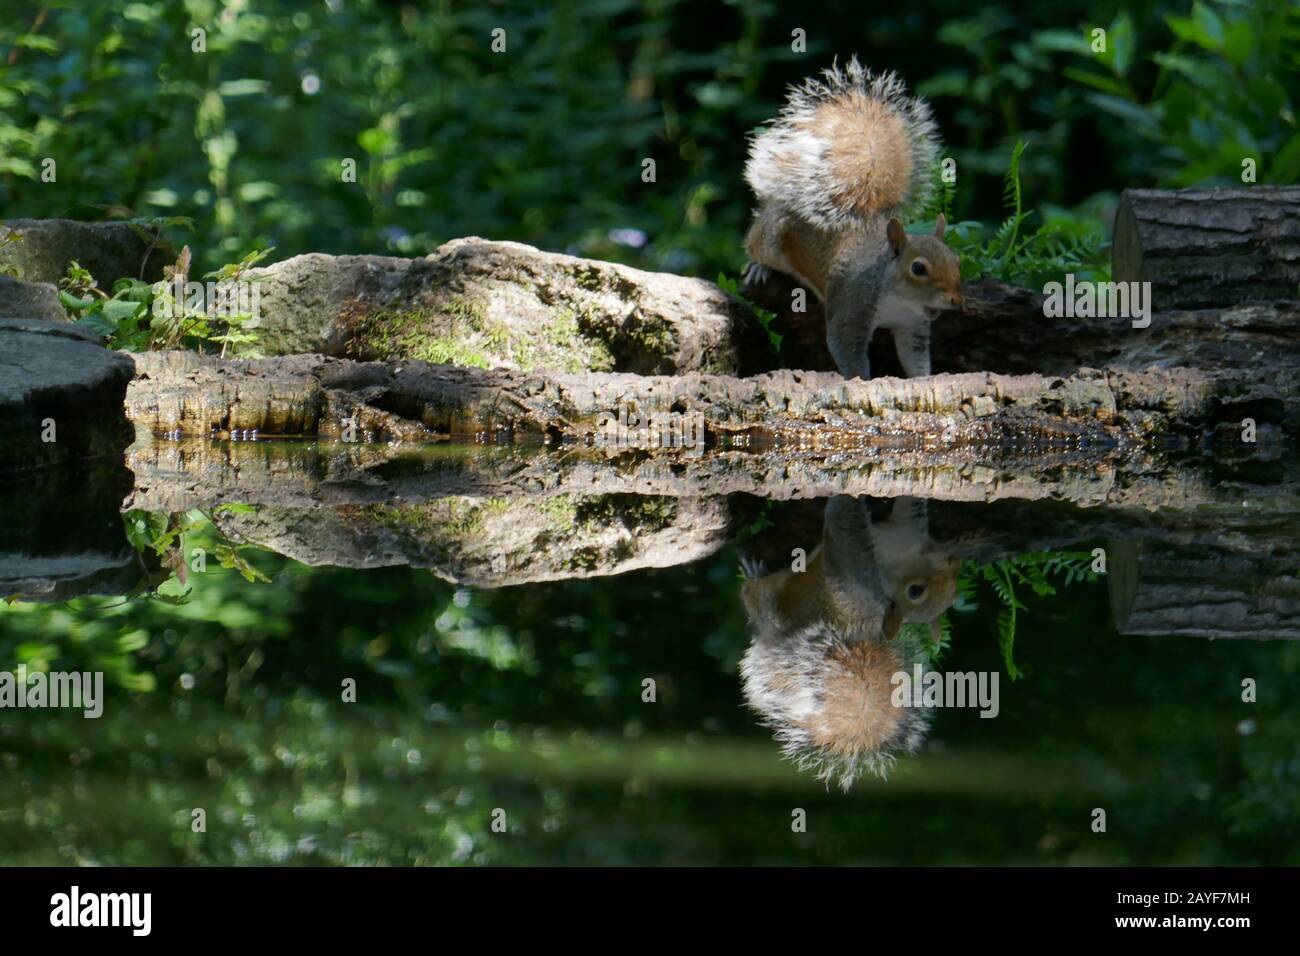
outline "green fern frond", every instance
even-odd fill
[[[1024,675],[1013,659],[1019,612],[1029,610],[1017,594],[1016,585],[1022,584],[1041,597],[1057,594],[1057,588],[1051,579],[1063,577],[1066,586],[1079,581],[1095,581],[1098,575],[1091,569],[1092,557],[1091,552],[1035,551],[965,568],[958,580],[957,589],[961,604],[971,604],[977,581],[983,579],[1003,605],[996,618],[999,646],[1008,676],[1014,681]]]

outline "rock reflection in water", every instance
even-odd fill
[[[958,571],[1083,547],[1098,548],[1115,626],[1121,634],[1294,639],[1300,636],[1300,508],[1294,464],[1272,458],[1265,469],[1240,469],[1206,459],[1127,477],[1104,452],[1056,471],[970,470],[912,460],[786,462],[777,482],[780,501],[748,494],[708,494],[736,480],[753,490],[779,463],[755,455],[706,455],[685,471],[671,462],[536,449],[401,449],[321,443],[146,442],[132,449],[133,488],[123,472],[86,484],[98,492],[71,494],[68,475],[10,491],[10,499],[26,503],[9,527],[0,579],[7,596],[61,601],[80,593],[125,593],[159,570],[159,556],[133,551],[121,536],[119,509],[145,507],[172,515],[202,507],[228,541],[277,553],[307,565],[358,568],[417,566],[458,585],[484,588],[615,576],[700,562],[738,541],[747,579],[739,589],[751,635],[739,669],[746,699],[789,756],[819,777],[848,785],[865,772],[884,773],[899,755],[917,751],[930,720],[924,710],[894,704],[895,675],[935,670],[934,640],[957,595]],[[838,495],[800,500],[803,478],[810,496],[836,486],[913,492],[889,497]]]

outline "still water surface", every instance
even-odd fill
[[[14,511],[3,543],[0,669],[105,672],[104,714],[11,708],[0,712],[0,863],[169,863],[1300,863],[1300,564],[1295,476],[1278,464],[1246,474],[1230,463],[1197,460],[1139,484],[1078,462],[1058,474],[947,477],[898,467],[803,474],[796,463],[737,483],[727,463],[707,472],[593,462],[574,449],[439,448],[410,452],[282,442],[159,444],[132,449],[130,471],[51,476],[4,485]],[[965,706],[895,706],[900,677],[970,675]]]

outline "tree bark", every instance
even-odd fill
[[[1101,443],[1139,445],[1154,434],[1195,433],[1235,415],[1223,412],[1257,389],[1245,375],[1228,370],[1213,374],[1188,369],[1102,372],[1083,368],[1071,377],[972,373],[912,379],[844,380],[834,373],[775,372],[749,378],[704,375],[642,376],[617,373],[539,374],[409,363],[356,362],[306,355],[260,360],[231,360],[185,352],[136,354],[136,374],[127,391],[126,413],[139,429],[202,438],[257,431],[261,435],[311,435],[358,441],[435,441],[457,436],[508,435],[510,440],[544,439],[593,443],[618,437],[620,447],[656,450],[691,448],[685,433],[696,425],[711,447],[768,445],[829,455],[867,448],[940,451],[1004,444],[1042,448]],[[625,434],[613,436],[621,415],[630,425]]]
[[[1187,499],[1160,507],[1123,508],[1051,509],[1035,502],[1004,500],[977,509],[946,502],[929,503],[930,526],[940,548],[983,563],[1031,551],[1104,547],[1109,598],[1116,630],[1123,635],[1190,636],[1207,638],[1300,639],[1300,470],[1294,460],[1282,462],[1274,484],[1246,484],[1221,478],[1209,497],[1194,491]]]
[[[1242,188],[1163,190],[1127,189],[1121,196],[1115,223],[1112,252],[1113,278],[1117,281],[1150,281],[1156,310],[1216,309],[1253,302],[1300,299],[1300,187],[1253,186]]]
[[[993,372],[1008,375],[1070,375],[1080,368],[1144,370],[1152,367],[1214,370],[1235,369],[1252,372],[1253,384],[1237,390],[1234,415],[1283,424],[1291,430],[1300,424],[1300,376],[1300,301],[1255,302],[1196,310],[1176,309],[1156,312],[1148,329],[1134,329],[1130,318],[1050,318],[1044,315],[1042,294],[985,278],[969,284],[964,308],[941,317],[932,324],[932,369],[937,373]],[[776,313],[773,329],[783,336],[780,359],[791,367],[818,370],[835,369],[825,343],[825,324],[822,306],[811,293],[805,293],[806,312],[795,314],[790,307],[795,281],[773,272],[764,282],[747,285],[742,292],[760,307]],[[881,330],[871,345],[872,370],[886,375],[901,373],[888,332]]]
[[[1130,611],[1116,626],[1124,634],[1263,639],[1273,638],[1300,639],[1300,578],[1296,578],[1294,561],[1281,568],[1280,555],[1266,551],[1266,541],[1255,540],[1259,553],[1190,552],[1186,549],[1165,548],[1139,553],[1139,582]],[[1292,547],[1289,558],[1298,557]]]

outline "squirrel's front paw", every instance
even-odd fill
[[[766,576],[767,572],[765,564],[760,560],[742,554],[739,559],[741,568],[744,575],[747,579],[756,579]]]

